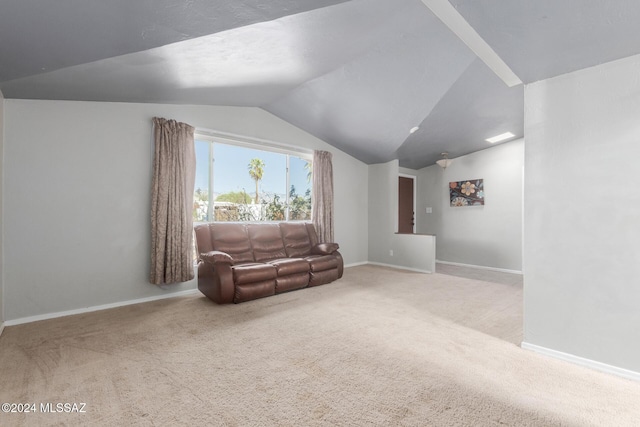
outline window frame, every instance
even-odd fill
[[[313,150],[264,139],[245,136],[223,132],[199,129],[196,129],[194,133],[194,141],[205,141],[210,143],[208,160],[209,164],[209,190],[212,198],[214,187],[215,147],[215,143],[218,143],[285,155],[286,160],[285,205],[285,219],[277,221],[263,220],[265,221],[236,221],[242,223],[259,223],[282,222],[302,222],[311,220],[293,220],[289,219],[290,176],[290,156],[294,156],[307,161],[312,165],[313,172]],[[206,222],[215,222],[213,209],[214,205],[214,200],[209,200],[207,211],[207,218]],[[313,210],[313,205],[311,202],[311,215]],[[194,221],[194,223],[202,223],[199,221]]]

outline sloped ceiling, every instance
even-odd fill
[[[425,4],[447,0],[303,0],[246,0],[242,1],[178,0],[61,0],[53,3],[36,0],[3,0],[0,4],[0,89],[6,98],[78,100],[248,106],[261,107],[369,164],[399,159],[400,165],[416,169],[433,164],[444,150],[454,157],[489,147],[483,139],[507,131],[523,137],[523,85],[507,87]],[[640,17],[640,2],[628,0],[538,0],[534,2],[507,2],[499,0],[452,0],[448,1],[523,82],[527,83],[640,53],[640,38],[635,27]]]
[[[638,29],[640,16],[640,3],[636,0],[547,0],[523,1],[483,0],[450,0],[450,2],[481,36],[525,83],[534,82],[640,53],[640,33]]]
[[[194,0],[61,0],[53,1],[31,0],[1,0],[0,10],[0,81],[5,81],[153,48],[256,23],[272,20],[291,15],[344,2],[344,0],[251,0],[229,1]]]

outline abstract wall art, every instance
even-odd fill
[[[484,205],[484,188],[483,179],[471,179],[473,180],[468,180],[453,182],[449,182],[450,200],[450,206],[454,207],[469,206],[479,206]]]

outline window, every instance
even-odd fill
[[[193,216],[195,221],[276,221],[311,220],[311,192],[312,154],[270,146],[266,147],[223,138],[195,134],[196,162],[196,178]]]

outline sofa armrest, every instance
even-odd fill
[[[215,264],[200,260],[198,267],[198,281],[197,285],[199,290],[206,296],[217,303],[221,304],[232,303],[234,298],[235,288],[233,280],[233,273],[231,264],[227,263],[219,263]]]
[[[315,255],[327,255],[331,254],[339,249],[339,245],[336,243],[321,243],[316,245],[311,249],[311,253]]]
[[[218,251],[211,251],[206,253],[200,254],[200,258],[205,262],[213,264],[220,263],[224,263],[232,265],[234,264],[233,259],[230,255],[224,252]]]

